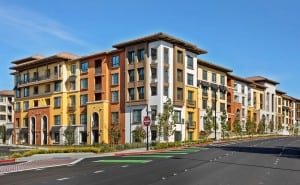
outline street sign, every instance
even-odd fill
[[[143,121],[144,125],[144,126],[148,126],[152,123],[151,122],[150,116],[145,116]]]

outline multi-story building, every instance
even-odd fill
[[[256,127],[257,127],[261,119],[261,115],[262,115],[265,108],[264,105],[264,92],[266,88],[265,86],[260,84],[256,83],[253,82],[253,115],[250,117],[252,117],[254,122],[256,123]]]
[[[5,135],[3,132],[0,136],[0,143],[2,143],[6,142],[7,144],[11,144],[12,142],[12,133],[13,129],[14,111],[13,107],[14,99],[14,91],[10,90],[4,90],[0,91],[0,126],[5,126],[6,130],[6,131]],[[6,140],[6,141],[4,140],[5,138]]]
[[[125,129],[129,134],[126,135],[125,142],[133,142],[132,133],[136,127],[142,124],[143,117],[147,115],[151,115],[152,121],[151,129],[151,141],[165,141],[167,138],[162,135],[158,130],[157,115],[163,113],[163,103],[170,97],[174,106],[176,121],[175,135],[168,139],[170,141],[188,139],[196,139],[198,135],[199,131],[196,124],[198,115],[197,108],[197,55],[206,53],[206,51],[201,49],[194,45],[185,41],[178,39],[163,33],[156,34],[112,45],[118,49],[124,49],[126,54],[125,63],[125,76],[124,80],[125,84],[125,124]]]
[[[266,87],[264,91],[263,97],[260,99],[263,99],[263,107],[260,107],[260,118],[264,120],[265,120],[265,125],[266,125],[265,129],[266,132],[270,132],[270,130],[274,130],[273,131],[275,130],[276,121],[275,119],[276,115],[276,111],[275,107],[276,107],[275,103],[276,99],[276,85],[280,84],[277,82],[264,77],[258,76],[255,76],[251,77],[245,78],[252,81],[258,84],[262,85]],[[272,121],[273,127],[274,128],[270,129],[270,127],[269,126]]]
[[[231,101],[233,102],[228,103],[227,107],[229,110],[228,109],[229,117],[229,123],[231,123],[231,128],[233,128],[232,125],[234,121],[235,120],[239,120],[240,123],[243,131],[247,130],[246,129],[246,124],[248,116],[252,119],[253,111],[253,100],[252,96],[253,92],[253,82],[244,78],[229,74],[227,79],[232,89],[227,94],[227,98],[232,100]]]
[[[283,110],[286,110],[282,107],[284,106],[283,95],[287,94],[286,93],[282,91],[278,90],[276,90],[276,125],[275,127],[279,134],[280,133],[281,133],[285,130],[283,129],[284,115]]]
[[[221,134],[220,117],[225,110],[227,113],[227,73],[232,72],[232,70],[203,60],[198,59],[198,77],[199,93],[198,100],[199,104],[198,108],[200,111],[199,115],[200,131],[204,131],[205,118],[207,108],[211,108],[213,110],[214,118],[216,115],[216,121],[219,126],[216,132],[216,138],[220,138]],[[209,137],[213,137],[213,133],[212,135]]]
[[[300,99],[295,98],[295,127],[296,127],[298,131],[298,136],[300,132]]]

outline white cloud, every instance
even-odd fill
[[[68,31],[68,28],[58,21],[45,16],[37,12],[34,12],[30,10],[15,6],[10,6],[4,5],[6,6],[0,5],[0,27],[2,27],[1,24],[4,25],[2,29],[10,29],[14,28],[14,31],[28,35],[32,37],[36,36],[37,39],[39,39],[43,36],[50,36],[69,42],[83,46],[89,46],[89,44],[82,40],[77,38]]]

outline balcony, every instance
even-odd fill
[[[95,92],[101,92],[102,88],[102,86],[101,88],[102,84],[95,84]]]
[[[195,129],[196,127],[196,122],[194,121],[188,121],[187,123],[186,121],[187,129]]]
[[[40,76],[32,78],[31,78],[27,81],[21,80],[17,82],[17,86],[20,87],[24,87],[28,86],[33,85],[49,82],[60,80],[62,80],[62,77],[60,73],[52,73],[52,74]]]
[[[100,67],[96,68],[95,69],[95,76],[101,76],[102,75],[102,71]]]
[[[68,111],[71,112],[75,111],[75,106],[76,108],[75,104],[69,104],[68,107]]]
[[[195,108],[196,106],[196,101],[188,99],[186,100],[187,106],[188,107]]]

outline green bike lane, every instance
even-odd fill
[[[209,148],[203,147],[186,147],[188,148],[183,148],[175,149],[160,151],[154,152],[156,151],[149,151],[149,153],[145,152],[145,153],[138,154],[134,154],[134,153],[129,155],[119,156],[113,158],[103,159],[94,161],[92,162],[99,163],[107,163],[105,164],[114,163],[120,163],[131,164],[144,163],[148,163],[154,160],[160,159],[161,160],[174,157],[176,156],[189,154],[192,153],[199,152],[202,150],[206,150]]]

